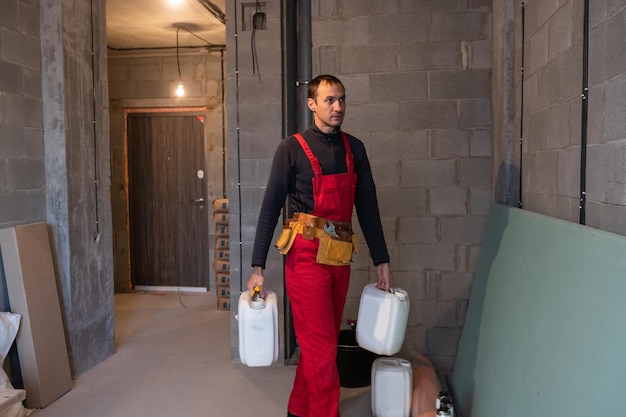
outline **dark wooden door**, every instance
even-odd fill
[[[204,132],[202,120],[198,116],[162,115],[133,115],[128,118],[127,141],[128,145],[129,216],[131,279],[134,286],[158,286],[209,287],[210,263],[208,249],[208,211],[206,201],[206,172],[204,152]]]

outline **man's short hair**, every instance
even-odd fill
[[[319,75],[309,82],[307,90],[308,90],[308,98],[316,99],[317,91],[319,86],[322,82],[326,83],[330,85],[335,85],[339,84],[345,90],[343,83],[336,77],[332,75],[324,74],[326,75]]]

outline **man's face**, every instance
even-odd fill
[[[331,85],[323,81],[318,87],[316,99],[308,98],[308,106],[314,115],[314,121],[317,127],[322,131],[326,133],[331,133],[339,130],[343,120],[346,105],[345,100],[345,91],[341,84]]]

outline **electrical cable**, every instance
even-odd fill
[[[262,81],[259,67],[258,60],[256,45],[256,30],[261,28],[257,28],[257,17],[262,16],[261,13],[260,4],[258,0],[257,0],[256,5],[255,12],[252,18],[252,32],[251,39],[252,61],[252,70],[253,74],[257,74],[259,81]]]
[[[182,82],[181,71],[180,67],[179,44],[179,35],[180,27],[177,27],[176,34],[176,59],[178,70],[178,85],[175,93],[177,97],[181,97],[185,94],[184,90],[184,86]]]
[[[221,99],[222,121],[222,188],[222,192],[223,198],[227,198],[227,184],[226,180],[227,174],[226,169],[227,165],[226,156],[226,123],[225,88],[225,68],[224,49],[221,52]]]
[[[208,41],[183,26],[177,26],[176,31],[176,57],[178,72],[179,82],[177,90],[177,95],[182,96],[184,93],[181,74],[180,61],[179,48],[180,50],[179,41],[179,33],[181,29],[182,29],[204,42],[210,47],[213,45]],[[223,49],[222,51],[222,58],[223,56]]]
[[[181,73],[179,55],[179,32],[181,28],[182,27],[177,27],[176,34],[176,51],[177,65],[178,69],[179,83],[181,80]]]
[[[580,173],[580,192],[579,215],[579,222],[582,226],[586,224],[586,166],[588,123],[589,87],[588,83],[589,37],[589,0],[584,0],[584,21],[583,46],[582,91],[582,107],[581,130],[581,150]]]
[[[521,5],[522,34],[521,57],[521,63],[520,108],[520,128],[519,151],[520,152],[519,159],[519,185],[518,208],[523,208],[523,200],[522,195],[523,191],[522,187],[523,161],[523,134],[524,112],[524,59],[525,55],[524,51],[525,37],[525,2],[522,0]]]
[[[99,224],[98,186],[99,178],[97,166],[98,162],[97,143],[97,127],[96,106],[97,102],[96,97],[96,71],[95,48],[94,21],[93,0],[90,3],[91,33],[91,44],[92,96],[92,100],[93,116],[92,120],[93,138],[93,156],[94,198],[95,231],[93,237],[94,241],[99,242],[100,237]]]
[[[186,31],[198,39],[201,40],[206,43],[206,46],[213,47],[218,45],[213,44],[207,40],[201,37],[190,30],[183,26],[179,26],[176,28],[181,29],[182,29]]]
[[[118,48],[112,47],[107,45],[107,49],[113,51],[123,52],[132,51],[138,51],[161,50],[170,50],[176,48],[171,46],[155,47],[144,47],[122,48]],[[216,50],[220,51],[226,49],[226,45],[210,44],[212,45],[188,46],[184,46],[179,49],[206,49],[210,52]],[[162,56],[161,54],[157,56]]]
[[[243,256],[242,252],[243,248],[242,235],[242,226],[241,181],[241,168],[240,145],[240,129],[239,94],[239,60],[238,37],[237,0],[233,0],[234,4],[234,11],[235,31],[234,35],[235,41],[235,95],[236,129],[237,161],[237,176],[238,198],[238,211],[239,233],[239,290],[241,294],[243,291]]]

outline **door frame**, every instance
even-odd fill
[[[126,257],[128,264],[127,289],[131,292],[133,287],[131,269],[130,228],[129,185],[128,160],[128,117],[134,114],[150,114],[159,115],[183,113],[191,113],[196,114],[201,113],[206,119],[207,113],[207,107],[203,106],[191,106],[187,107],[129,107],[123,109],[123,142],[124,176],[125,204],[126,204],[125,213],[125,228],[127,244],[127,252]],[[206,162],[206,136],[203,131],[203,148],[205,153],[204,157]],[[209,234],[209,229],[206,233]],[[211,220],[209,217],[209,224]]]

